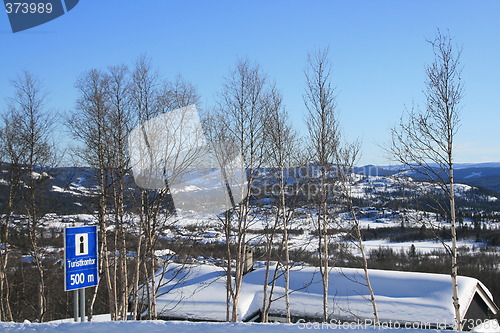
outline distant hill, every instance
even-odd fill
[[[486,162],[482,163],[455,163],[455,169],[475,168],[500,168],[500,162]]]
[[[486,163],[455,163],[455,182],[466,184],[473,186],[479,186],[496,192],[500,194],[500,163],[496,162],[490,162]],[[392,175],[406,168],[400,165],[382,166],[366,165],[368,166],[358,167],[354,171],[359,174],[375,176],[385,176]],[[415,172],[408,172],[407,175],[415,179],[427,181],[429,178]]]
[[[474,170],[473,174],[470,173],[465,175],[459,172],[463,170],[457,170],[456,175],[457,182],[465,183],[465,184],[487,188],[500,194],[500,168],[496,168],[497,174],[488,173],[482,174],[475,174],[479,170]],[[470,172],[470,169],[462,169],[469,172]]]
[[[97,210],[97,200],[98,188],[96,180],[95,169],[86,167],[64,167],[41,171],[51,175],[44,184],[45,195],[40,197],[41,203],[44,207],[43,211],[65,214],[91,213]],[[500,198],[500,167],[486,167],[483,165],[470,167],[457,168],[455,174],[457,183],[480,187],[476,194],[487,198],[488,196]],[[373,200],[388,198],[398,189],[394,181],[388,178],[401,170],[394,166],[383,166],[368,165],[360,167],[356,167],[354,171],[358,174],[374,177],[367,183],[358,184],[360,193],[364,193],[372,187],[377,190],[370,192]],[[8,194],[8,171],[5,165],[0,165],[0,209],[5,205]],[[126,204],[128,208],[137,207],[137,188],[131,176],[128,176]],[[254,186],[265,188],[273,185],[274,179],[270,174],[270,170],[263,168],[259,177],[254,182]],[[302,174],[298,169],[294,169],[294,175],[304,174],[305,179],[301,176],[293,177],[292,183],[296,182],[307,181],[306,177],[315,177],[316,173],[302,170]],[[426,181],[425,177],[416,173],[409,173],[405,174],[415,180]],[[22,212],[22,198],[18,198],[19,208]],[[499,205],[496,201],[488,204],[494,206]]]
[[[366,165],[364,166],[354,168],[355,173],[367,176],[382,176],[384,177],[393,175],[399,171],[396,169],[391,169],[391,167],[382,166],[370,165]]]

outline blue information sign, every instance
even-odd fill
[[[65,290],[67,291],[94,286],[98,285],[98,263],[97,226],[88,226],[86,227],[78,227],[66,228],[64,237],[65,245],[65,258],[64,262],[65,274]]]

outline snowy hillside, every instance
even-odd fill
[[[454,174],[456,182],[460,182],[466,184],[476,186],[480,186],[494,191],[500,194],[500,163],[489,162],[491,163],[455,163],[454,166],[455,170]],[[391,175],[405,169],[405,167],[400,165],[393,165],[389,166],[365,166],[356,169],[356,172],[367,175],[384,176]],[[411,172],[409,176],[417,179],[426,180],[422,175],[414,172]]]
[[[99,190],[96,180],[95,169],[82,167],[62,167],[40,172],[47,176],[44,192],[44,201],[41,203],[49,205],[49,212],[61,215],[90,213],[95,210],[96,200]],[[368,205],[382,204],[389,199],[404,196],[415,195],[418,191],[425,193],[431,191],[433,187],[420,180],[425,180],[415,174],[406,174],[398,179],[393,176],[397,171],[388,167],[381,167],[369,165],[355,168],[357,182],[353,189],[353,194],[358,198],[366,201]],[[470,202],[477,202],[482,204],[481,209],[498,209],[498,205],[490,205],[500,197],[500,167],[471,166],[456,170],[456,182],[468,185],[458,185],[459,193]],[[255,199],[260,199],[259,203],[272,201],[272,195],[266,195],[266,191],[272,191],[276,181],[269,169],[264,168],[259,171],[259,177],[254,181],[253,192]],[[317,175],[313,167],[303,170],[296,168],[287,171],[289,174],[288,185],[313,181]],[[138,203],[132,198],[138,189],[130,174],[126,179],[126,184],[128,188],[127,205],[132,208]],[[8,174],[7,169],[0,169],[0,205],[7,196]],[[309,193],[303,193],[305,197]]]

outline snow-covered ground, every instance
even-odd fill
[[[410,250],[412,245],[414,245],[416,250],[420,253],[424,254],[428,254],[437,251],[443,251],[444,248],[442,243],[439,241],[431,241],[433,240],[425,241],[401,242],[391,242],[387,240],[370,240],[362,242],[366,251],[375,250],[381,248],[389,248],[397,252],[398,251],[403,250],[407,252]],[[475,247],[479,248],[482,243],[478,243],[469,241],[460,241],[457,243],[459,248],[465,247],[471,249]],[[451,242],[445,242],[445,244],[451,246]]]
[[[188,322],[156,321],[131,321],[125,322],[61,323],[31,324],[32,323],[0,323],[0,332],[46,333],[116,333],[135,333],[139,332],[156,333],[172,332],[179,333],[193,333],[197,332],[210,333],[286,333],[322,330],[333,332],[366,333],[422,333],[426,332],[433,333],[441,332],[452,333],[453,331],[406,329],[405,328],[395,329],[383,327],[378,328],[372,327],[356,327],[348,325],[323,324],[317,323],[283,324],[223,323],[210,323],[202,322],[198,323]],[[489,332],[499,332],[497,323],[496,331],[490,330]],[[475,331],[478,332],[487,332],[489,331]]]
[[[215,243],[224,244],[225,240],[222,223],[214,214],[201,214],[190,211],[180,211],[177,216],[165,217],[160,217],[165,226],[161,232],[161,237],[167,240],[178,240],[195,241],[199,243]],[[289,233],[289,243],[292,250],[299,250],[313,253],[317,250],[318,242],[317,238],[314,234],[316,219],[314,208],[303,207],[296,209],[295,216],[290,226],[290,230],[301,231]],[[371,207],[360,209],[358,220],[362,229],[399,228],[403,218],[401,213],[387,209],[378,209]],[[274,222],[274,208],[270,206],[252,208],[249,227],[249,243],[256,246],[263,244],[267,241],[267,237],[262,231],[273,226]],[[402,249],[407,250],[413,245],[421,253],[425,254],[435,251],[443,251],[443,245],[438,241],[433,240],[400,242],[392,242],[386,239],[366,240],[363,245],[369,250],[376,249],[380,247],[389,248],[398,251]],[[49,214],[44,218],[43,225],[47,228],[62,230],[66,227],[93,225],[97,223],[97,216],[90,214],[82,214],[59,216]],[[421,227],[423,222],[427,225],[433,224],[438,228],[444,227],[449,229],[449,224],[438,220],[435,214],[427,213],[411,210],[405,210],[404,215],[405,226],[414,227]],[[353,226],[350,214],[340,214],[336,221],[332,222],[334,226],[346,230]],[[468,239],[459,239],[458,247],[465,247],[479,251],[486,244]],[[131,233],[137,228],[139,217],[130,214],[127,218]],[[500,228],[500,223],[490,222],[484,222],[484,226],[492,230]],[[340,233],[334,236],[337,241],[349,243],[343,240],[345,233]],[[462,223],[473,229],[473,222],[466,218]],[[356,248],[348,246],[353,254],[357,254]],[[107,228],[111,230],[115,227],[111,225]],[[110,220],[114,219],[110,215]]]

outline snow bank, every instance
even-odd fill
[[[211,333],[288,333],[304,331],[318,330],[318,329],[342,332],[347,331],[351,333],[393,333],[402,332],[406,333],[439,332],[445,332],[438,330],[431,330],[425,331],[418,329],[396,329],[365,327],[348,329],[331,325],[313,324],[260,324],[238,323],[202,323],[180,322],[152,321],[129,321],[127,322],[103,322],[81,323],[55,323],[37,324],[15,323],[0,323],[0,332],[44,333],[85,333],[89,332],[96,333],[111,333],[115,332],[124,333],[134,333],[138,332],[159,333],[169,332],[182,333],[192,333],[196,332]],[[449,333],[453,331],[445,331]]]

